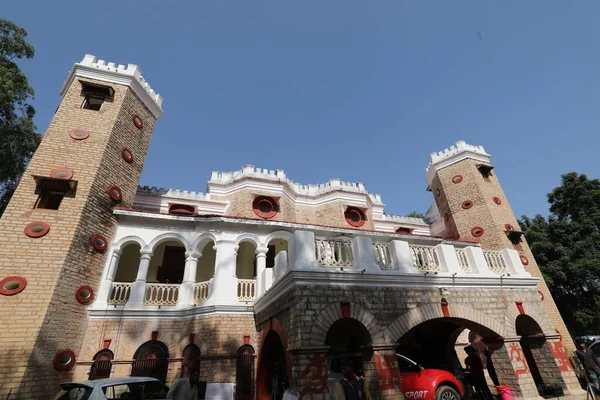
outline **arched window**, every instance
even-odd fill
[[[166,380],[168,368],[168,359],[169,355],[167,346],[162,342],[155,340],[151,340],[141,345],[136,351],[134,355],[134,360],[131,371],[131,376],[140,376],[156,378],[164,383]]]
[[[189,378],[191,368],[195,365],[198,369],[200,366],[200,357],[201,353],[199,347],[194,344],[188,344],[184,349],[182,355],[182,359],[181,378]]]
[[[100,379],[109,378],[111,373],[112,360],[115,358],[113,352],[107,349],[105,349],[98,352],[94,355],[93,362],[89,374],[89,380],[93,380]]]
[[[253,389],[254,351],[253,346],[245,345],[238,350],[236,368],[236,399],[241,400],[251,400],[253,397],[254,387]]]

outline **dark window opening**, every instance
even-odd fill
[[[403,227],[399,227],[395,232],[395,233],[402,234],[412,234],[413,230],[413,229]]]
[[[275,255],[276,250],[274,245],[268,245],[268,251],[266,255],[266,268],[274,268],[275,264]]]
[[[110,377],[112,365],[112,361],[114,356],[111,350],[102,350],[94,356],[92,366],[91,366],[88,379],[92,380],[108,378]]]
[[[175,215],[190,216],[195,216],[196,214],[196,209],[195,207],[191,205],[181,204],[173,204],[169,206],[169,214]]]
[[[58,210],[62,202],[65,197],[75,197],[77,183],[74,181],[42,177],[34,177],[37,182],[35,193],[39,196],[34,206],[37,209],[43,209]]]
[[[64,197],[64,193],[60,192],[42,191],[37,201],[35,208],[44,209],[58,210],[61,203]]]
[[[86,83],[82,82],[82,94],[84,97],[84,101],[82,105],[82,109],[88,109],[92,110],[99,111],[105,101],[112,101],[114,90],[110,87]]]
[[[516,248],[520,248],[521,246],[521,238],[523,234],[523,232],[514,230],[507,230],[505,232],[508,238],[515,247]]]
[[[248,345],[243,345],[238,351],[236,366],[236,399],[241,400],[250,400],[253,398],[254,386],[253,382],[254,370],[254,351],[252,347]]]
[[[185,266],[185,247],[170,246],[166,246],[164,252],[162,266],[159,266],[157,274],[157,280],[161,283],[182,283]]]
[[[477,168],[480,173],[484,179],[489,179],[490,176],[492,176],[492,171],[494,167],[490,165],[478,165]]]

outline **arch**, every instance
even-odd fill
[[[179,241],[185,247],[186,251],[191,251],[192,249],[187,239],[182,235],[178,233],[174,232],[167,232],[157,236],[149,243],[148,248],[153,251],[162,243],[170,241]]]
[[[262,247],[266,247],[269,243],[271,241],[275,239],[283,239],[287,241],[289,243],[293,242],[293,234],[290,232],[282,230],[279,231],[271,232],[266,238],[261,246]]]
[[[250,242],[254,244],[257,248],[261,246],[261,242],[259,238],[255,234],[247,233],[243,233],[236,238],[235,242],[238,247],[242,242]]]
[[[144,240],[138,236],[133,235],[129,235],[122,238],[115,242],[112,247],[115,249],[122,250],[127,246],[131,244],[137,243],[140,247],[142,249],[146,247],[147,246]]]
[[[330,305],[322,310],[316,318],[311,329],[310,344],[314,346],[323,346],[326,341],[328,331],[332,324],[338,320],[344,318],[340,303],[336,303]],[[367,310],[358,304],[350,303],[348,316],[362,323],[368,331],[374,344],[383,342],[383,332],[378,329],[376,318]]]
[[[542,307],[537,303],[522,303],[526,312],[540,327],[545,336],[551,337],[553,336],[557,336],[552,324]],[[517,332],[516,323],[517,319],[521,314],[515,303],[511,303],[507,308],[505,312],[505,317],[506,337],[512,337],[519,336]],[[533,319],[532,314],[537,317]]]
[[[139,267],[142,246],[141,248],[139,241],[134,240],[123,241],[117,265],[115,266],[114,277],[115,282],[132,282],[136,279]],[[110,257],[108,260],[110,266],[111,259]]]
[[[441,306],[437,302],[423,306],[414,308],[399,317],[383,331],[383,336],[387,343],[394,343],[406,333],[415,326],[426,321],[438,318],[444,318]],[[482,312],[466,305],[450,304],[449,309],[450,314],[453,318],[457,318],[473,322],[489,329],[501,336],[505,336],[506,328],[501,324]]]
[[[216,247],[217,238],[213,233],[205,232],[196,238],[193,242],[191,248],[194,251],[201,253],[203,249],[210,241],[214,242]]]
[[[236,364],[236,399],[241,400],[252,400],[254,392],[254,348],[249,345],[244,345],[238,349]]]
[[[134,361],[132,365],[130,376],[144,376],[156,378],[164,383],[166,380],[168,369],[168,362],[169,354],[168,347],[163,342],[156,340],[151,340],[142,344],[135,352],[133,357]]]
[[[114,360],[114,353],[108,349],[104,349],[97,352],[93,357],[93,362],[91,366],[88,379],[91,380],[109,378],[111,373],[112,363],[113,358]]]
[[[259,348],[257,375],[257,400],[270,399],[270,382],[268,382],[268,376],[273,375],[269,365],[270,355],[265,352],[273,350],[269,345],[271,341],[267,339],[271,333],[270,339],[274,339],[273,333],[281,343],[284,352],[288,379],[291,386],[293,386],[292,377],[292,366],[291,357],[288,348],[287,339],[284,326],[277,318],[273,317],[268,322],[262,332]]]

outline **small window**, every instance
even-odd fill
[[[395,233],[400,234],[412,234],[413,230],[413,229],[408,228],[404,227],[398,227],[400,228],[396,229]]]
[[[39,196],[34,206],[37,209],[43,209],[58,210],[65,196],[66,197],[75,197],[76,187],[76,182],[68,180],[52,178],[36,177],[37,183],[35,193]]]
[[[112,101],[114,93],[113,89],[109,87],[87,83],[82,82],[82,94],[84,97],[84,101],[81,108],[92,110],[99,111],[105,101]]]
[[[64,197],[64,193],[62,192],[42,191],[39,197],[35,208],[45,209],[58,210],[61,203]]]
[[[188,216],[195,216],[196,214],[196,210],[195,206],[183,204],[173,204],[169,206],[169,214],[175,215]]]
[[[354,207],[348,207],[344,213],[345,221],[350,225],[354,227],[360,227],[364,225],[366,220],[365,213],[360,208]]]
[[[477,166],[478,170],[484,179],[489,179],[490,176],[492,176],[492,171],[494,167],[490,165],[479,165]]]

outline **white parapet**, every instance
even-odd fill
[[[133,90],[158,120],[163,113],[162,106],[163,98],[155,92],[143,76],[141,68],[134,64],[120,65],[102,60],[98,60],[94,55],[86,54],[81,62],[74,64],[59,93],[63,97],[76,76],[112,83],[128,86]]]
[[[488,163],[490,162],[491,155],[486,152],[483,146],[470,145],[463,141],[458,141],[455,145],[443,150],[439,152],[430,153],[430,162],[426,170],[426,175],[428,184],[431,184],[436,171],[458,162],[464,159],[469,158]]]

